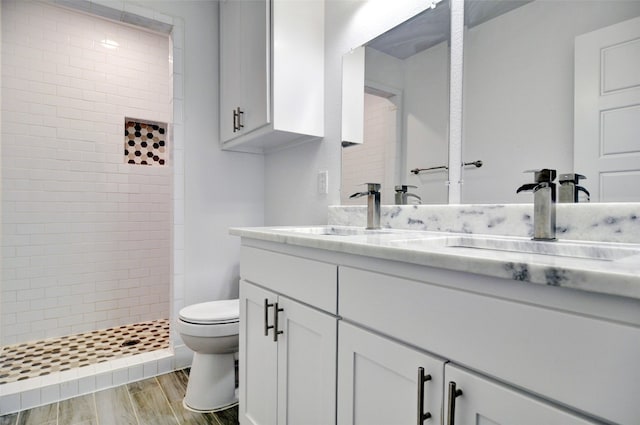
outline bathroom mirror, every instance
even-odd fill
[[[531,203],[531,194],[515,193],[517,187],[531,180],[533,174],[524,174],[525,169],[554,168],[560,173],[579,173],[588,177],[580,183],[591,192],[591,202],[640,202],[640,129],[636,126],[640,121],[640,43],[634,41],[633,28],[640,28],[640,24],[628,20],[640,17],[640,0],[465,0],[463,131],[462,161],[483,161],[482,167],[468,166],[462,168],[462,203]],[[379,55],[371,42],[363,46],[365,69],[363,73],[368,93],[390,101],[388,118],[396,120],[395,141],[378,148],[386,153],[374,163],[363,164],[359,145],[343,149],[341,198],[343,204],[354,203],[347,197],[360,189],[356,185],[369,180],[384,182],[383,203],[394,204],[393,187],[397,183],[415,185],[423,203],[447,203],[447,173],[440,169],[413,175],[410,169],[435,167],[447,164],[449,51],[443,48],[439,59],[431,62],[431,70],[415,75],[415,80],[423,84],[410,89],[394,83],[374,85],[379,74],[389,71],[373,58]],[[400,38],[439,33],[443,41],[428,50],[432,53],[449,43],[450,15],[448,2],[444,2],[384,34]],[[583,67],[576,68],[576,42],[596,64],[601,50],[605,62],[616,66],[609,75],[599,76]],[[599,47],[598,40],[630,31],[629,41],[613,41]],[[429,141],[421,144],[411,137],[415,128],[429,135]],[[408,97],[419,99],[426,103],[413,112]],[[595,108],[585,112],[584,104],[604,104],[602,111]],[[590,169],[597,161],[610,168],[601,171]],[[436,70],[443,71],[446,76],[445,84],[436,82],[441,75]],[[419,17],[427,22],[407,29]],[[367,130],[378,135],[383,131],[393,136],[393,130]],[[352,117],[348,123],[365,127]],[[614,105],[606,104],[610,99],[622,100]],[[439,19],[434,11],[447,16]],[[607,85],[600,91],[600,81]]]
[[[515,192],[519,185],[532,182],[532,174],[523,174],[524,170],[552,168],[561,173],[580,173],[588,178],[579,182],[591,193],[591,201],[616,202],[640,201],[640,50],[640,1],[592,0],[517,1],[505,0],[466,0],[465,9],[463,106],[463,158],[483,159],[483,168],[463,168],[462,203],[531,203],[532,195]]]
[[[429,8],[398,26],[346,54],[343,60],[343,134],[341,200],[342,205],[365,203],[365,199],[350,199],[349,195],[362,190],[361,183],[382,182],[382,204],[395,204],[395,185],[411,185],[417,187],[409,189],[408,203],[447,203],[447,187],[448,173],[445,167],[448,162],[449,70],[450,6],[448,0],[434,1],[434,8]],[[410,173],[410,169],[440,167],[417,175]]]

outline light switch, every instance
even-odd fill
[[[328,172],[327,170],[323,170],[318,173],[317,188],[318,186],[318,194],[328,194]]]

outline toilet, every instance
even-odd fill
[[[190,348],[194,353],[186,394],[182,404],[189,410],[200,412],[208,412],[222,410],[236,405],[238,401],[235,389],[235,355],[238,351],[239,337],[239,299],[199,303],[188,306],[180,310],[176,326],[186,346]]]

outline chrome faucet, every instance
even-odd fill
[[[555,234],[556,220],[556,185],[552,182],[556,177],[556,170],[548,169],[537,170],[533,170],[535,183],[525,184],[517,189],[517,193],[524,191],[533,191],[534,195],[534,233],[533,240],[548,241],[556,240]]]
[[[395,205],[406,205],[408,202],[408,198],[412,197],[417,199],[421,204],[421,198],[417,195],[412,193],[408,193],[408,188],[417,188],[417,186],[409,185],[395,185]]]
[[[364,196],[367,196],[367,225],[366,229],[380,229],[380,198],[381,200],[380,192],[381,184],[377,183],[366,183],[367,187],[367,191],[363,192],[358,192],[351,195],[350,198],[356,198]]]
[[[590,199],[590,192],[578,183],[580,179],[587,179],[584,175],[572,173],[568,173],[559,175],[558,203],[579,203],[579,192],[584,192],[587,197],[587,203]]]

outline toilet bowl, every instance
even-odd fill
[[[235,389],[235,354],[238,350],[239,316],[239,300],[235,299],[201,303],[188,306],[180,310],[176,326],[185,345],[194,351],[194,355],[183,405],[188,409],[199,412],[206,412],[222,410],[237,404],[237,395]]]

